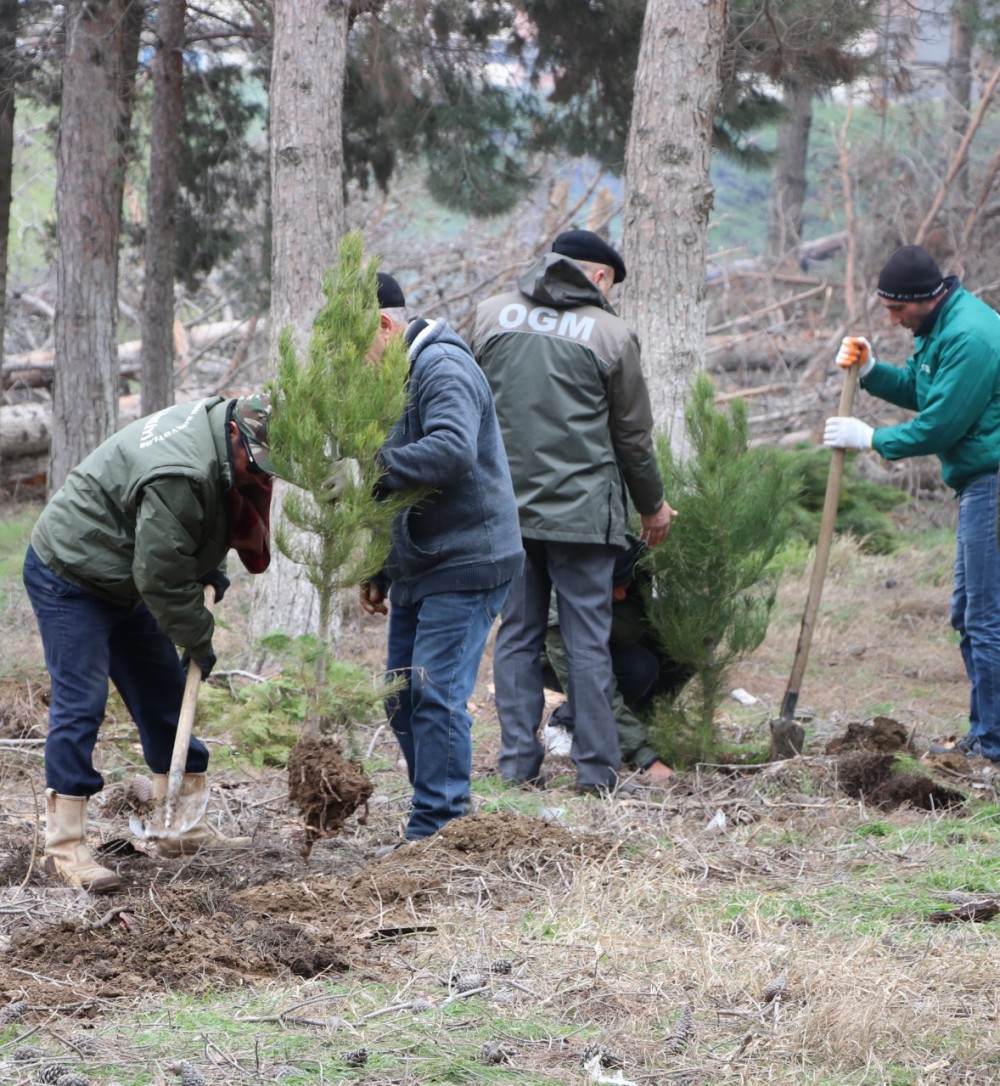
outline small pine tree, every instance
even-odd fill
[[[787,538],[797,486],[788,462],[773,449],[748,447],[747,410],[742,400],[732,401],[728,415],[715,408],[713,383],[705,374],[698,374],[685,412],[690,454],[684,462],[676,459],[665,436],[658,438],[657,453],[670,501],[679,510],[667,541],[644,557],[652,576],[648,599],[650,623],[667,656],[692,670],[694,677],[682,696],[670,705],[658,705],[652,731],[654,745],[665,758],[682,764],[711,757],[717,748],[715,713],[723,695],[724,678],[729,665],[757,647],[765,637],[778,586],[771,563]]]
[[[319,604],[320,647],[315,660],[316,684],[311,701],[314,710],[326,681],[329,631],[335,591],[367,580],[381,568],[389,549],[391,522],[398,511],[415,498],[414,494],[377,501],[371,495],[381,472],[375,455],[403,411],[406,397],[407,353],[400,337],[390,342],[378,365],[365,361],[380,323],[375,261],[365,261],[361,235],[352,231],[340,244],[338,269],[328,274],[324,283],[325,302],[315,320],[305,362],[298,360],[289,329],[282,333],[277,377],[270,387],[272,416],[269,427],[272,461],[278,474],[300,489],[288,491],[283,504],[284,516],[296,531],[277,529],[274,541],[283,554],[302,566],[317,592]],[[324,500],[323,484],[330,476],[335,462],[346,457],[359,462],[360,480],[348,484],[335,503]],[[308,713],[307,727],[320,725],[315,711]]]

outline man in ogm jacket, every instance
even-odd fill
[[[204,586],[211,584],[219,600],[229,583],[222,567],[229,548],[235,549],[249,572],[262,573],[269,564],[269,516],[272,482],[267,435],[269,408],[266,397],[255,395],[236,400],[215,397],[173,406],[126,426],[84,459],[48,503],[33,530],[22,574],[38,622],[52,689],[45,753],[46,803],[45,869],[66,883],[99,893],[118,889],[120,877],[97,861],[85,843],[87,802],[105,783],[91,759],[106,708],[109,676],[137,725],[145,760],[153,773],[153,798],[164,798],[185,682],[185,664],[193,659],[205,678],[212,671],[214,618],[204,601]],[[250,845],[249,838],[225,838],[202,814],[192,829],[160,840],[159,849],[169,855]],[[205,810],[209,750],[192,736],[182,786],[179,812]]]
[[[956,491],[959,500],[951,623],[960,635],[960,649],[971,685],[969,733],[957,744],[960,753],[977,754],[1000,764],[1000,556],[997,549],[997,484],[1000,459],[1000,315],[962,287],[955,276],[943,277],[934,259],[919,246],[907,245],[893,253],[880,273],[876,291],[892,326],[901,325],[914,335],[914,352],[902,368],[876,361],[869,341],[859,337],[846,337],[836,360],[841,368],[857,364],[862,387],[885,401],[918,412],[914,418],[898,425],[874,428],[856,417],[828,418],[823,443],[837,448],[873,449],[889,461],[910,456],[937,454],[945,483]]]
[[[622,256],[594,232],[573,229],[557,236],[552,249],[518,278],[517,290],[485,300],[478,308],[471,346],[492,387],[513,479],[527,561],[523,574],[512,583],[496,642],[494,669],[497,709],[501,727],[500,773],[508,782],[538,782],[544,751],[537,735],[545,700],[539,655],[546,635],[551,588],[555,588],[569,671],[567,695],[575,723],[572,754],[577,770],[577,791],[607,794],[619,785],[620,752],[612,704],[614,684],[609,651],[612,571],[616,553],[626,544],[627,492],[640,516],[642,540],[654,547],[665,540],[673,511],[664,500],[663,485],[653,450],[651,409],[636,338],[607,301],[612,286],[626,277]]]

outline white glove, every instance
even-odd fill
[[[853,365],[858,365],[858,378],[864,378],[871,370],[875,363],[873,351],[868,340],[862,337],[849,337],[843,339],[836,358],[836,364],[842,368],[848,368]]]
[[[824,445],[836,448],[866,450],[872,448],[873,428],[859,419],[852,417],[831,417],[826,420],[823,441]]]
[[[331,475],[321,484],[321,491],[320,500],[331,504],[336,502],[348,488],[360,486],[361,480],[361,474],[359,465],[357,460],[352,458],[342,458],[333,462]]]

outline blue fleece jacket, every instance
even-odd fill
[[[406,410],[378,454],[386,470],[379,486],[390,493],[418,487],[434,488],[427,498],[400,513],[393,525],[391,550],[383,573],[392,583],[391,600],[406,607],[435,592],[492,589],[512,579],[522,569],[523,555],[517,506],[490,386],[464,341],[445,322],[419,322],[408,331],[410,368]]]

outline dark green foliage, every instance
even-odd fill
[[[704,374],[698,374],[685,412],[689,454],[684,461],[675,456],[666,437],[659,438],[657,453],[671,504],[679,511],[665,544],[648,552],[644,560],[653,578],[649,605],[650,622],[667,656],[694,671],[694,677],[674,704],[657,706],[652,732],[653,746],[668,760],[680,765],[712,757],[716,748],[715,711],[722,697],[726,669],[735,661],[753,651],[765,637],[778,588],[773,560],[788,537],[797,485],[790,463],[772,448],[748,448],[746,404],[734,400],[727,414],[715,408],[713,382]]]
[[[258,219],[248,219],[249,211],[259,203],[262,184],[266,186],[267,162],[262,140],[256,143],[249,138],[254,127],[261,124],[265,109],[259,91],[255,97],[244,65],[217,63],[197,66],[189,66],[185,73],[184,116],[178,178],[177,241],[175,257],[176,277],[192,290],[217,265],[225,264],[245,242],[248,231],[261,228]],[[246,279],[267,288],[266,268],[258,266]]]
[[[361,236],[354,231],[341,241],[338,268],[328,274],[324,283],[325,302],[314,322],[305,362],[298,361],[290,329],[282,332],[277,379],[270,388],[273,412],[269,428],[273,464],[279,476],[298,487],[287,492],[274,541],[283,554],[302,566],[319,600],[320,650],[315,661],[315,710],[307,722],[321,728],[328,722],[318,707],[324,686],[333,595],[338,588],[358,585],[380,571],[389,549],[393,516],[420,495],[397,496],[378,502],[371,496],[381,470],[376,454],[404,410],[408,358],[401,337],[393,338],[376,365],[366,360],[379,325],[375,261],[365,261]],[[339,459],[357,460],[361,478],[346,487],[335,503],[327,500],[323,485]]]
[[[892,553],[900,544],[899,536],[889,515],[894,508],[906,501],[906,494],[894,487],[882,485],[860,477],[855,456],[848,455],[845,459],[845,466],[838,502],[836,532],[855,536],[864,552],[879,554]],[[812,544],[817,539],[825,496],[830,460],[830,450],[824,447],[802,445],[794,450],[779,450],[778,455],[788,463],[789,470],[799,480],[800,490],[794,513],[792,533]]]
[[[262,646],[282,662],[282,670],[276,678],[244,688],[232,700],[229,696],[220,714],[228,719],[235,745],[256,766],[284,766],[310,712],[317,712],[324,722],[324,726],[347,736],[350,747],[355,725],[372,719],[382,713],[384,700],[403,684],[398,681],[388,684],[350,663],[337,660],[328,662],[326,680],[314,705],[310,695],[316,664],[322,653],[321,642],[311,635],[292,638],[282,634],[275,634],[263,639]],[[351,754],[357,757],[361,752],[352,749]]]
[[[388,552],[390,526],[395,513],[408,502],[400,498],[376,503],[371,494],[380,472],[375,455],[404,409],[408,360],[400,337],[391,343],[376,366],[365,361],[379,324],[375,261],[365,262],[361,235],[354,231],[341,242],[339,267],[328,275],[324,284],[325,301],[314,322],[306,361],[299,363],[289,329],[282,334],[277,379],[271,391],[274,411],[270,426],[273,460],[279,475],[299,488],[284,499],[284,515],[299,531],[294,535],[277,533],[278,548],[303,567],[321,597],[337,588],[357,585],[379,571]],[[350,486],[334,504],[324,500],[323,482],[330,476],[334,462],[342,458],[358,460],[363,474],[358,485]]]

